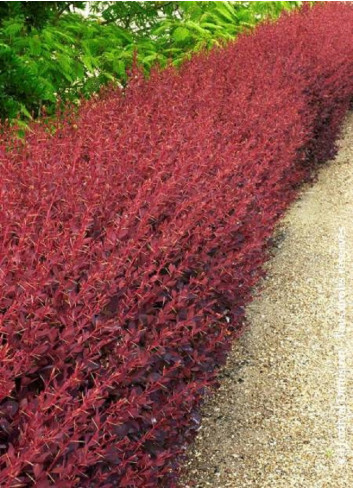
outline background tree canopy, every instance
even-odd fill
[[[93,2],[54,2],[11,1],[0,3],[0,119],[5,120],[20,120],[20,124],[25,125],[27,120],[41,115],[44,108],[47,114],[53,114],[58,100],[77,102],[79,98],[96,92],[102,84],[112,81],[122,84],[126,83],[126,70],[131,65],[136,51],[139,62],[147,73],[153,64],[159,63],[163,68],[169,61],[176,65],[193,52],[232,39],[242,30],[252,28],[264,18],[276,18],[283,9],[289,10],[300,5],[299,1],[261,2],[231,2],[195,1],[187,2],[169,1],[111,2],[107,1]]]

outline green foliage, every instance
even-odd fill
[[[234,39],[238,33],[245,29],[253,29],[257,23],[268,18],[276,18],[282,10],[288,10],[298,6],[302,3],[285,1],[281,2],[207,2],[190,1],[192,2],[180,2],[180,8],[182,12],[181,18],[168,18],[160,22],[151,32],[158,37],[158,44],[162,52],[171,54],[175,64],[179,64],[183,59],[186,53],[196,51],[204,47],[211,47],[221,41],[226,41]]]
[[[202,48],[209,48],[222,42],[233,39],[241,30],[253,28],[257,23],[268,17],[276,18],[282,10],[296,7],[302,2],[230,2],[198,1],[182,2],[120,2],[91,2],[89,16],[83,16],[80,10],[87,6],[87,2],[0,2],[0,118],[12,120],[19,116],[23,119],[40,116],[44,110],[49,114],[53,114],[58,100],[69,100],[76,103],[81,96],[88,96],[102,85],[112,80],[124,85],[126,78],[126,70],[131,65],[136,51],[138,60],[147,72],[157,62],[163,67],[170,60],[177,65],[189,54]]]

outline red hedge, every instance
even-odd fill
[[[331,158],[339,127],[353,95],[353,7],[331,3],[282,18],[278,23],[259,27],[254,35],[245,35],[228,48],[200,55],[185,64],[177,74],[173,69],[153,74],[147,83],[137,75],[124,95],[114,90],[84,105],[76,122],[68,121],[51,137],[42,125],[33,131],[24,147],[5,152],[5,140],[1,149],[0,264],[1,361],[0,366],[0,486],[65,487],[158,486],[172,483],[177,458],[199,423],[197,409],[206,386],[213,382],[216,369],[223,361],[231,338],[239,333],[244,304],[250,300],[251,287],[258,281],[274,225],[296,193],[297,185],[311,175],[316,162]]]

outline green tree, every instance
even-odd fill
[[[126,78],[126,69],[131,65],[136,51],[140,62],[147,74],[153,64],[158,63],[163,67],[170,60],[177,65],[192,52],[233,39],[242,29],[250,29],[267,17],[276,18],[282,10],[297,7],[301,2],[216,2],[212,1],[170,2],[145,1],[135,2],[90,2],[88,16],[82,14],[82,9],[87,9],[87,2],[0,2],[0,118],[12,120],[19,116],[25,119],[40,116],[44,108],[48,114],[54,113],[58,99],[77,102],[81,96],[89,96],[110,80],[124,85]]]

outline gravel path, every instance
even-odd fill
[[[262,286],[262,292],[246,310],[250,328],[235,345],[226,366],[221,373],[221,387],[216,394],[204,407],[203,423],[195,443],[191,449],[181,483],[188,487],[353,487],[353,481],[353,315],[353,234],[353,113],[347,119],[343,130],[339,153],[336,159],[323,167],[314,186],[304,188],[301,197],[291,208],[282,222],[278,236],[284,238],[278,245],[268,266],[268,275]]]

